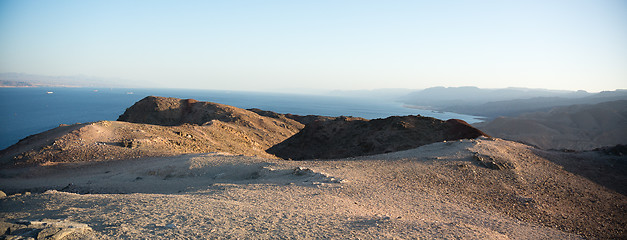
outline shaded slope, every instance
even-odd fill
[[[447,140],[455,140],[465,138],[475,138],[486,134],[460,120],[452,120],[444,121],[433,118],[417,116],[395,116],[382,119],[367,120],[362,118],[341,117],[334,120],[322,121],[315,121],[305,126],[303,130],[283,142],[272,147],[266,151],[281,158],[298,160],[309,159],[322,159],[339,158],[368,155],[404,150],[431,143]]]
[[[246,109],[248,110],[256,113],[262,116],[264,116],[279,119],[291,119],[306,125],[315,121],[323,121],[334,120],[340,117],[335,117],[315,115],[299,115],[287,113],[288,114],[283,114],[270,111],[263,110],[255,108],[251,108],[253,109]]]
[[[627,143],[627,100],[622,100],[589,105],[576,105],[554,108],[548,111],[523,114],[517,117],[501,117],[486,123],[474,124],[487,133],[496,137],[518,141],[530,144],[546,149],[564,149],[587,150],[605,146],[610,146]]]

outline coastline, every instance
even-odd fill
[[[444,120],[449,120],[444,118],[440,118],[441,116],[445,116],[450,115],[459,117],[458,119],[464,120],[465,121],[470,124],[473,124],[485,122],[488,120],[488,117],[471,115],[452,112],[448,112],[439,110],[439,109],[428,106],[421,106],[403,103],[402,102],[402,106],[406,108],[420,110],[425,111],[429,111],[430,114],[426,114],[422,116],[427,116],[436,118]]]
[[[9,87],[1,88],[3,101],[0,105],[0,114],[6,117],[0,121],[4,127],[0,129],[0,133],[3,137],[0,148],[5,148],[30,135],[36,134],[44,130],[52,129],[60,124],[72,124],[78,122],[94,122],[102,120],[114,121],[129,106],[140,99],[148,95],[177,97],[184,99],[189,98],[225,104],[243,108],[255,108],[282,113],[288,113],[300,115],[310,115],[333,116],[349,115],[371,119],[393,116],[420,115],[446,120],[452,118],[458,118],[470,123],[476,122],[474,116],[451,113],[434,113],[427,110],[406,107],[399,102],[315,95],[253,92],[243,92],[220,90],[166,89],[128,88],[102,88],[97,92],[93,92],[94,88],[82,87],[73,88],[57,87]],[[55,94],[45,94],[49,91]]]

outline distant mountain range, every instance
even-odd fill
[[[598,93],[590,93],[582,90],[578,91],[549,90],[545,89],[510,88],[498,89],[483,89],[475,87],[436,87],[412,92],[404,96],[398,98],[398,101],[410,105],[428,109],[453,112],[472,115],[483,116],[489,119],[493,119],[500,116],[516,116],[523,113],[549,110],[554,107],[581,104],[593,104],[610,101],[623,100],[627,99],[627,90],[621,89],[613,91],[606,91]]]
[[[328,95],[355,98],[361,98],[397,101],[412,107],[440,111],[452,112],[485,117],[489,120],[502,116],[516,116],[524,113],[550,110],[554,107],[581,104],[595,104],[608,101],[627,100],[627,89],[621,89],[596,93],[592,93],[581,90],[577,91],[519,88],[488,89],[469,86],[467,87],[435,87],[419,90],[396,88],[365,90],[335,90],[325,93]],[[80,75],[72,76],[49,76],[20,73],[0,73],[0,87],[130,87],[146,87],[147,85],[133,85],[124,79],[110,79]]]
[[[459,87],[451,88],[437,87],[413,92],[398,99],[403,103],[421,108],[452,112],[486,117],[486,122],[472,124],[491,136],[521,142],[546,149],[558,149],[587,150],[607,146],[613,146],[619,144],[627,144],[627,96],[627,90],[621,89],[613,91],[605,91],[597,93],[591,93],[584,91],[561,91],[541,89],[510,88],[500,89],[482,89],[474,87]]]
[[[130,82],[120,79],[102,78],[82,75],[68,76],[50,76],[20,73],[0,73],[0,87],[134,87],[128,83]]]

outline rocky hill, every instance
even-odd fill
[[[588,150],[601,147],[627,143],[627,99],[596,104],[574,105],[554,108],[548,111],[534,112],[521,115],[517,117],[501,117],[486,123],[475,124],[475,126],[496,137],[518,141],[537,146],[546,149],[559,149]]]
[[[65,162],[113,160],[146,157],[167,156],[191,153],[222,152],[272,158],[271,154],[265,153],[266,149],[288,138],[303,128],[302,124],[290,119],[280,119],[265,117],[250,111],[216,103],[200,102],[190,99],[180,99],[149,96],[141,100],[129,108],[120,116],[119,121],[105,121],[67,126],[63,126],[25,138],[16,144],[0,152],[0,161],[3,165],[38,164],[52,164]]]
[[[341,117],[333,120],[317,121],[307,124],[303,130],[285,141],[270,148],[267,152],[282,158],[298,160],[311,159],[322,159],[341,158],[385,153],[409,149],[436,142],[468,138],[470,139],[488,135],[460,120],[452,120],[444,121],[429,117],[413,116],[394,116],[383,119],[368,120],[363,118]]]
[[[221,152],[273,158],[277,156],[287,159],[329,158],[359,156],[403,150],[439,141],[478,137],[485,134],[460,120],[443,121],[432,118],[409,116],[370,120],[348,117],[304,116],[289,114],[282,114],[256,109],[247,110],[217,103],[201,102],[195,100],[149,96],[139,101],[129,108],[115,121],[104,121],[60,127],[25,138],[16,144],[0,152],[0,164],[7,166],[22,165],[116,160],[146,157],[169,156],[192,153]],[[283,142],[304,128],[304,124],[308,125],[299,135]]]

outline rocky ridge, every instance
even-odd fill
[[[305,126],[303,130],[281,143],[274,146],[266,151],[281,158],[298,160],[311,159],[325,159],[340,158],[369,155],[405,150],[436,142],[464,139],[471,139],[487,135],[463,121],[455,119],[444,121],[429,117],[413,116],[394,116],[383,119],[368,120],[363,118],[345,117],[340,117],[333,120],[321,121],[315,121]]]
[[[169,156],[192,153],[219,152],[274,158],[274,156],[265,152],[266,149],[288,138],[303,128],[302,124],[290,119],[280,119],[265,117],[249,111],[221,104],[206,102],[200,102],[190,99],[182,99],[148,96],[129,108],[120,116],[119,121],[104,121],[66,126],[62,126],[42,133],[27,137],[16,144],[0,152],[0,164],[7,166],[39,164],[53,164],[67,162],[79,162],[116,160],[145,157]]]
[[[362,118],[283,114],[257,109],[246,110],[222,104],[185,99],[148,96],[127,109],[116,121],[105,121],[67,126],[61,126],[43,133],[31,136],[0,152],[0,164],[8,166],[38,164],[54,164],[66,162],[103,161],[148,157],[169,156],[192,153],[221,152],[269,158],[276,158],[273,154],[286,159],[330,158],[360,156],[408,149],[439,141],[478,137],[486,134],[460,120],[444,121],[416,116],[392,117],[384,119],[367,120]],[[289,141],[283,142],[304,128],[304,124],[308,125],[303,131]]]
[[[291,119],[301,123],[305,125],[312,123],[316,121],[325,121],[334,120],[341,117],[322,116],[318,115],[299,115],[287,113],[287,114],[278,113],[270,111],[263,110],[255,108],[250,108],[252,109],[246,109],[248,110],[256,113],[262,116],[263,116],[280,119]]]

